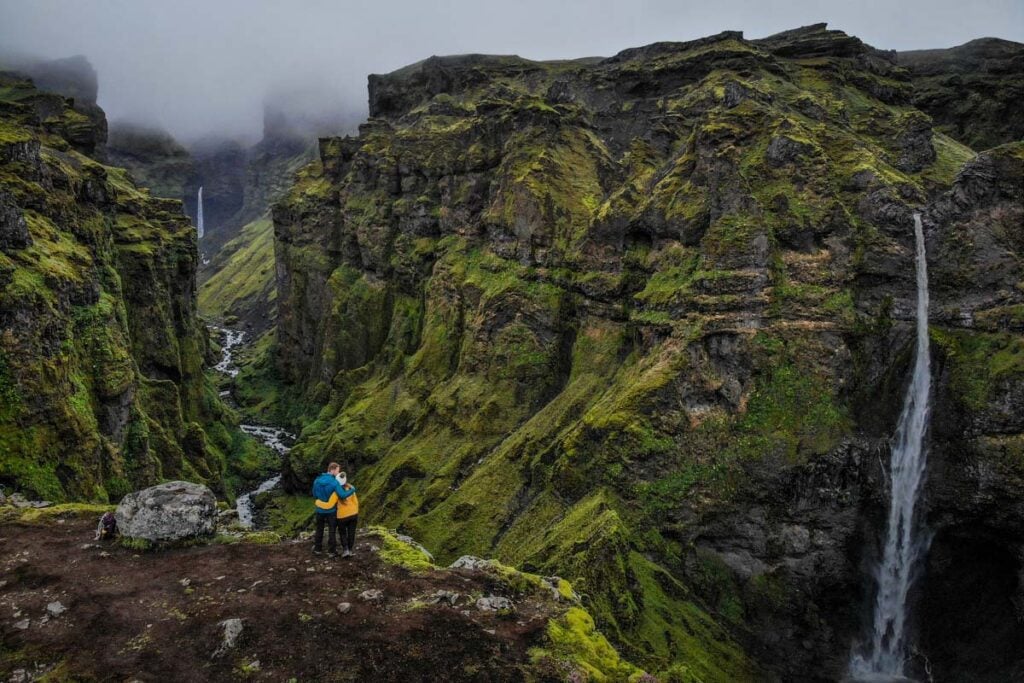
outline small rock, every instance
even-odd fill
[[[494,629],[483,629],[484,632],[490,634],[490,635],[494,635],[496,634],[496,630]]]
[[[223,633],[222,641],[220,645],[214,653],[213,658],[221,657],[236,646],[238,639],[243,631],[243,625],[241,619],[236,618],[232,618],[220,622],[219,625],[222,629]]]
[[[94,547],[94,544],[89,543],[85,543],[80,546],[81,551],[82,550],[86,550],[90,549]]]
[[[27,683],[32,680],[32,677],[26,669],[15,669],[12,673],[9,679],[8,678],[9,683]]]
[[[14,628],[20,630],[27,630],[30,626],[30,620],[26,619],[17,622],[14,624]]]
[[[346,602],[342,602],[337,605],[337,611],[342,614],[346,614],[350,612],[352,606],[351,603]]]
[[[316,569],[313,567],[309,567],[305,569],[308,572],[316,572]]]
[[[458,593],[446,590],[437,590],[431,597],[429,601],[432,604],[438,604],[443,603],[453,607],[456,605],[460,594]]]
[[[58,601],[54,601],[47,604],[47,612],[54,617],[57,617],[67,611],[67,609],[62,603]]]
[[[384,594],[382,590],[378,589],[370,589],[362,592],[359,596],[360,599],[369,602],[375,602],[383,600]]]
[[[101,557],[109,557],[110,555],[110,553],[106,551],[102,551],[99,555]]]
[[[397,539],[412,546],[421,552],[432,562],[434,561],[434,557],[426,548],[409,536],[401,534],[395,534]]]
[[[479,611],[491,611],[508,610],[512,609],[512,604],[509,599],[501,596],[480,597],[476,602],[476,606]]]
[[[188,578],[184,578],[179,581],[179,583],[182,587],[186,587],[190,586],[191,582],[192,581]]]
[[[450,568],[454,569],[463,568],[477,570],[487,569],[493,565],[492,561],[477,557],[468,555],[465,555],[460,557],[451,564]]]

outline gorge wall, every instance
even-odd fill
[[[179,478],[205,482],[224,494],[228,462],[251,455],[252,444],[238,431],[202,371],[209,350],[206,330],[197,317],[195,299],[196,255],[195,232],[178,201],[158,199],[138,187],[124,169],[104,165],[90,156],[107,128],[81,113],[70,98],[37,90],[31,81],[12,73],[2,73],[0,82],[0,485],[51,500],[117,500],[125,493],[163,480]],[[103,120],[101,109],[91,112]]]
[[[369,81],[370,118],[357,137],[321,139],[319,160],[307,167],[273,213],[279,310],[276,373],[319,410],[286,462],[286,479],[301,490],[327,459],[342,462],[359,486],[367,518],[408,531],[443,560],[471,552],[571,579],[625,655],[654,671],[675,670],[684,680],[837,679],[868,614],[867,576],[884,531],[888,449],[912,355],[914,290],[912,209],[923,208],[933,292],[931,337],[936,369],[926,512],[935,536],[917,641],[936,672],[994,681],[1021,671],[1024,549],[1024,276],[1021,269],[1024,144],[1011,142],[980,154],[935,128],[933,118],[915,106],[918,90],[895,56],[820,24],[755,41],[731,31],[689,43],[660,43],[599,59],[540,63],[512,56],[435,57]],[[998,575],[974,605],[961,598],[980,581],[970,566]]]

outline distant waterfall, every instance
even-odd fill
[[[875,604],[870,649],[853,657],[850,666],[850,675],[857,680],[889,680],[902,678],[907,655],[906,628],[908,608],[907,599],[917,565],[927,550],[930,538],[915,520],[915,512],[924,479],[927,452],[924,443],[929,418],[930,360],[928,333],[928,313],[929,297],[925,246],[920,214],[915,213],[917,302],[915,359],[911,384],[907,389],[892,446],[890,507],[884,556],[876,576],[878,591]]]
[[[203,200],[203,188],[201,185],[198,190],[197,205],[197,230],[198,238],[202,239],[204,235]]]

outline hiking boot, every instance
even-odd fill
[[[312,552],[313,552],[313,554],[318,556],[323,554],[323,553],[322,549],[320,549],[314,548]]]
[[[337,552],[335,551],[330,551],[328,554],[329,559],[337,559],[339,556]]]
[[[344,559],[345,558],[350,558],[354,556],[354,554],[352,550],[348,549],[346,549],[343,554]]]

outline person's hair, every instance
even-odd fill
[[[333,462],[328,465],[327,469],[328,473],[336,470],[340,470],[340,465],[337,463]]]

